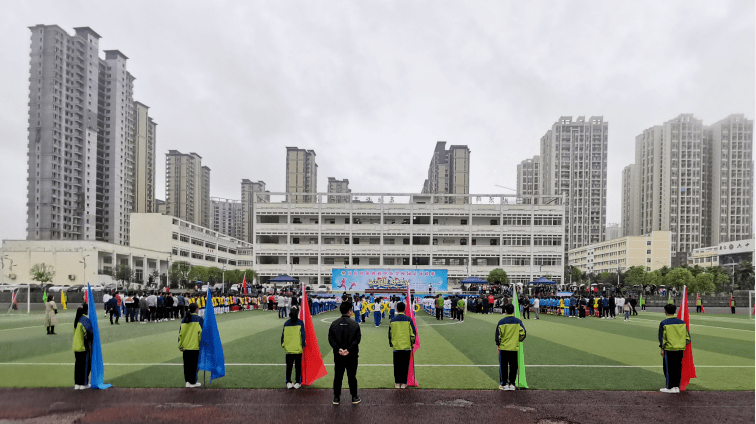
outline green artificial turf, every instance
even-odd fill
[[[664,383],[657,338],[658,324],[664,317],[661,313],[642,312],[625,324],[620,316],[613,320],[567,318],[542,314],[540,320],[523,320],[529,335],[524,343],[527,378],[530,389],[587,390],[658,390]],[[467,314],[462,324],[447,319],[440,322],[420,311],[417,321],[421,347],[416,356],[416,374],[421,388],[450,389],[496,389],[499,382],[494,330],[501,315]],[[74,311],[60,311],[55,336],[45,335],[42,314],[14,314],[0,317],[0,387],[72,387],[73,374],[72,331]],[[119,387],[183,387],[182,357],[177,345],[179,321],[150,324],[126,323],[111,326],[102,311],[98,311],[105,368],[105,381]],[[279,344],[283,322],[275,312],[249,311],[217,315],[226,364],[226,376],[211,383],[213,388],[280,388],[284,386],[284,353]],[[690,316],[693,352],[698,378],[691,381],[690,390],[754,390],[754,322],[746,316],[695,314]],[[376,329],[371,318],[362,327],[358,376],[360,388],[393,388],[392,353],[387,340],[388,320]],[[327,342],[328,326],[339,314],[332,312],[312,317],[320,347],[329,375],[315,382],[314,388],[328,388],[332,385],[333,355]]]

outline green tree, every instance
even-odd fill
[[[193,266],[189,272],[187,276],[188,280],[193,282],[200,281],[205,282],[209,282],[208,275],[208,268],[203,266]]]
[[[663,281],[663,277],[659,269],[653,271],[645,273],[643,277],[642,284],[645,285],[659,285]]]
[[[687,269],[683,267],[679,267],[672,270],[664,277],[665,284],[669,287],[673,287],[682,288],[683,285],[689,286],[693,283],[694,279],[691,272]]]
[[[744,261],[739,264],[736,273],[736,275],[739,287],[742,289],[752,289],[754,286],[754,265],[750,262]]]
[[[227,270],[225,273],[225,281],[227,285],[235,284],[239,284],[242,282],[243,278],[243,273],[242,271],[237,269],[232,269],[234,270]]]
[[[123,263],[115,267],[113,274],[113,278],[117,279],[116,281],[120,282],[123,287],[127,288],[128,283],[131,282],[134,276],[134,272],[131,267]]]
[[[30,270],[30,275],[32,280],[38,282],[42,284],[46,283],[51,282],[55,274],[54,267],[51,265],[47,265],[44,263],[38,263],[33,266]]]
[[[581,278],[582,273],[579,268],[576,267],[572,267],[571,274],[571,280],[572,284],[574,284],[579,285]]]
[[[191,264],[185,261],[177,261],[172,263],[169,272],[169,279],[172,286],[178,287],[178,283],[187,282],[188,275],[192,268]]]
[[[213,283],[213,284],[221,282],[223,279],[223,272],[221,268],[217,267],[208,267],[207,270],[207,277],[208,281]]]
[[[723,273],[719,273],[715,275],[714,280],[715,290],[718,292],[724,292],[725,290],[725,286],[727,286],[730,282],[730,278],[727,274]]]
[[[632,266],[626,271],[625,276],[625,282],[629,285],[633,285],[644,284],[646,273],[645,267],[641,266]]]
[[[660,272],[662,277],[666,277],[666,275],[672,270],[667,266],[666,265],[659,269]]]
[[[704,272],[705,272],[704,268],[699,265],[695,265],[689,269],[694,277],[696,277],[700,274]]]
[[[599,281],[604,284],[610,284],[614,280],[613,275],[614,274],[604,271],[599,276]]]
[[[490,271],[486,279],[490,283],[499,282],[503,285],[509,284],[509,279],[507,273],[503,269],[497,268]]]
[[[694,286],[695,292],[700,293],[714,292],[715,288],[714,279],[715,278],[713,274],[703,272],[698,274],[695,278],[695,284]]]

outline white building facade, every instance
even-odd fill
[[[486,277],[492,269],[501,268],[507,272],[511,281],[527,283],[541,276],[548,276],[555,281],[562,281],[564,253],[564,209],[562,196],[553,197],[528,204],[523,199],[513,195],[472,195],[384,193],[355,194],[349,203],[327,203],[328,193],[315,193],[313,203],[293,203],[287,198],[298,194],[271,193],[269,201],[254,201],[252,209],[254,264],[260,283],[282,274],[288,274],[312,285],[330,287],[332,268],[365,268],[376,267],[402,269],[448,269],[451,285],[469,276]],[[451,195],[465,198],[443,203]]]

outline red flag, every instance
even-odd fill
[[[692,348],[692,343],[686,346],[683,356],[681,377],[680,386],[680,391],[684,391],[692,378],[696,378],[695,366],[693,361]],[[684,321],[689,333],[689,313],[687,295],[687,286],[684,286],[683,297],[680,308],[676,317]]]
[[[242,286],[243,288],[243,294],[247,295],[247,285],[246,278],[246,274],[245,272]]]
[[[16,295],[17,290],[12,292],[12,309],[14,310],[18,310],[18,306],[17,302]]]
[[[319,347],[315,331],[313,325],[305,288],[303,287],[301,303],[300,317],[305,325],[305,337],[306,345],[303,350],[302,373],[302,384],[308,386],[318,379],[327,375],[327,373]]]
[[[412,350],[409,367],[408,377],[407,381],[409,386],[418,387],[419,385],[416,379],[414,361],[414,356],[415,352],[420,346],[419,336],[419,332],[417,332],[417,327],[414,308],[414,305],[412,301],[411,291],[408,282],[407,288],[406,307],[407,315],[411,318],[416,330],[416,338]]]

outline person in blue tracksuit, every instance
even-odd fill
[[[354,315],[356,323],[360,324],[362,315],[361,310],[362,306],[362,302],[360,298],[357,298],[357,300],[355,304],[353,309],[354,311]]]
[[[382,310],[382,304],[381,306],[380,298],[375,298],[375,302],[373,303],[374,309],[374,322],[376,327],[379,327],[381,323],[382,313],[381,308]]]
[[[576,317],[576,311],[577,301],[575,297],[573,295],[569,300],[570,317]]]

